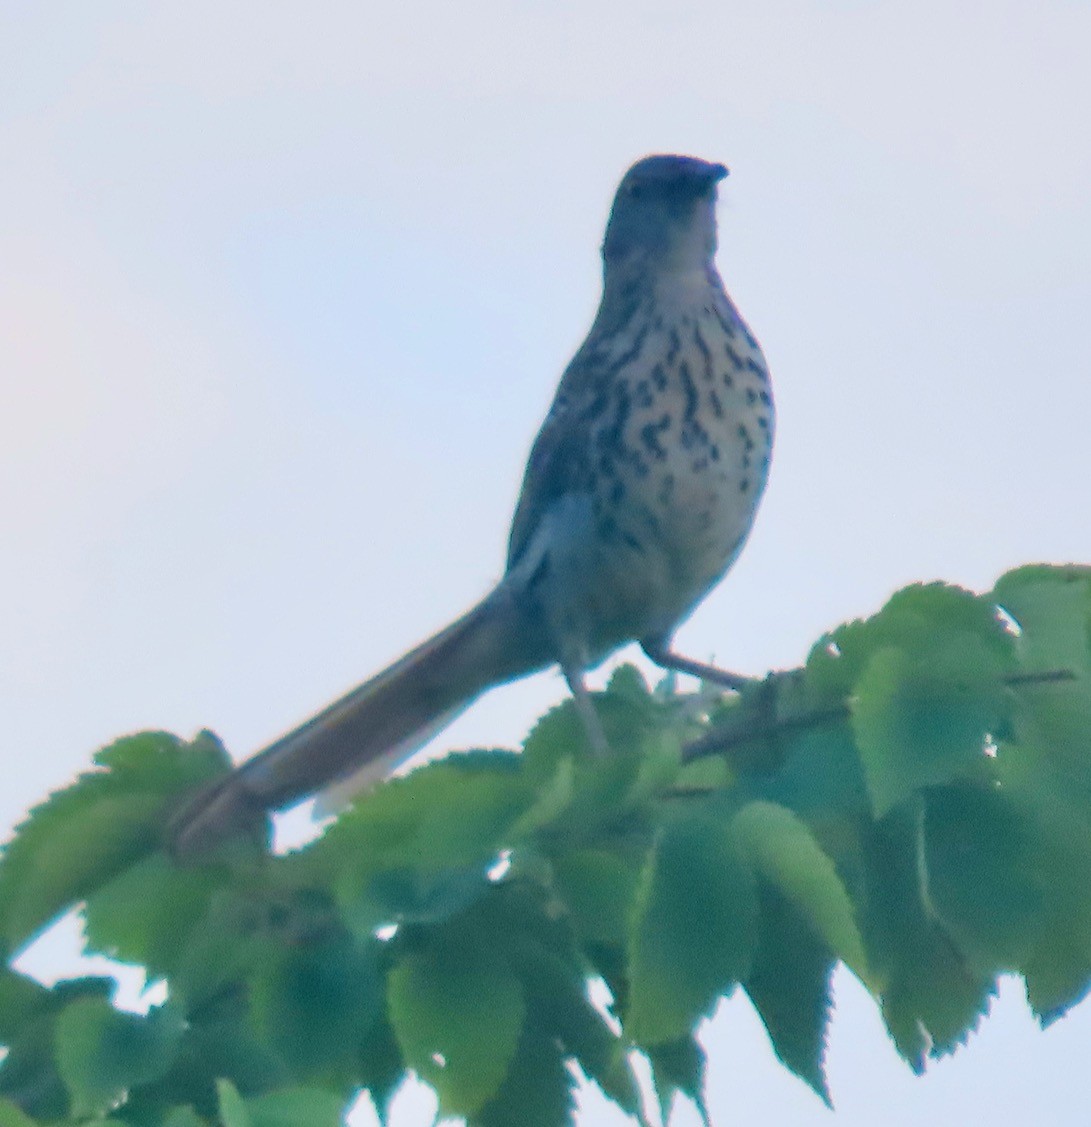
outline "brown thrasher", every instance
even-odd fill
[[[197,851],[260,815],[351,777],[361,788],[382,777],[469,702],[491,687],[556,663],[562,669],[596,748],[605,744],[582,674],[620,646],[636,639],[655,663],[737,688],[743,678],[675,655],[669,647],[674,631],[732,564],[749,533],[768,474],[775,418],[768,372],[761,350],[734,307],[715,268],[717,183],[728,173],[724,166],[685,156],[661,155],[644,158],[627,171],[617,191],[603,241],[604,292],[591,332],[563,375],[555,400],[532,448],[511,530],[506,572],[495,588],[467,614],[192,799],[171,827],[174,847],[180,853]]]

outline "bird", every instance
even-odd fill
[[[626,171],[616,191],[602,242],[603,286],[600,306],[585,340],[563,373],[554,400],[531,448],[511,527],[505,572],[492,590],[467,613],[186,802],[169,829],[175,855],[197,854],[275,811],[350,779],[357,790],[373,786],[487,689],[554,665],[560,666],[595,751],[609,751],[583,676],[618,648],[635,640],[654,663],[738,690],[748,679],[674,652],[673,633],[732,565],[749,535],[770,469],[776,418],[769,371],[760,346],[727,294],[716,265],[718,184],[729,174],[725,165],[690,156],[663,154],[644,157]]]

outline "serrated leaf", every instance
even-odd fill
[[[524,1019],[525,1007],[521,984],[508,967],[462,945],[405,956],[388,975],[388,998],[390,1022],[407,1064],[437,1091],[443,1114],[475,1115],[496,1094],[515,1053]]]
[[[795,907],[829,949],[866,983],[868,978],[863,942],[856,923],[853,905],[832,861],[821,849],[808,826],[787,808],[768,802],[756,801],[747,804],[732,818],[731,829],[740,849],[755,870]]]
[[[208,866],[181,868],[172,864],[164,853],[155,853],[127,869],[88,897],[84,908],[85,930],[89,949],[119,960],[143,965],[153,974],[164,974],[174,969],[189,950],[189,936],[207,911],[210,899],[226,878]]]
[[[1001,794],[1010,802],[1018,818],[1030,826],[1023,876],[1028,866],[1040,904],[1033,947],[1020,965],[1027,982],[1028,1001],[1044,1025],[1050,1023],[1083,998],[1091,985],[1091,815],[1082,786],[1074,785],[1067,772],[1056,770],[1058,757],[1050,750],[1002,747],[998,760]]]
[[[704,1094],[706,1058],[703,1048],[692,1036],[673,1042],[664,1043],[650,1047],[647,1052],[652,1071],[653,1082],[663,1123],[667,1125],[676,1096],[680,1094],[689,1099],[697,1109],[704,1127],[711,1127],[711,1120]]]
[[[672,822],[664,827],[642,876],[629,948],[629,973],[631,988],[625,1020],[626,1033],[637,1043],[649,1045],[672,1041],[689,1034],[694,1023],[709,1012],[717,999],[748,973],[755,938],[756,912],[753,875],[726,828],[712,818],[694,817]]]
[[[1091,672],[1091,567],[1030,565],[1007,573],[997,583],[992,593],[993,600],[1016,620],[1021,632],[1014,644],[1024,668],[1042,672],[1053,669]]]
[[[859,754],[846,720],[801,730],[791,742],[780,770],[773,777],[760,779],[752,788],[756,793],[789,808],[812,826],[843,826],[872,810]]]
[[[640,1094],[623,1043],[588,997],[585,976],[574,951],[566,952],[567,957],[532,940],[521,943],[511,954],[512,963],[524,984],[528,1012],[534,1014],[539,1032],[550,1037],[575,1059],[587,1077],[596,1083],[604,1093],[630,1115],[639,1116],[641,1109]]]
[[[996,988],[993,976],[975,971],[928,907],[922,881],[923,811],[903,809],[869,830],[866,843],[867,879],[862,924],[871,969],[883,982],[881,1002],[884,1019],[900,1053],[919,1072],[927,1055],[938,1057],[950,1052],[964,1042],[986,1012]]]
[[[568,1068],[555,1040],[539,1025],[532,1012],[521,1032],[518,1045],[499,1090],[469,1119],[470,1127],[565,1127],[572,1122],[575,1080]]]
[[[940,1058],[950,1054],[963,1045],[988,1011],[997,991],[995,979],[972,971],[940,929],[933,927],[913,938],[913,943],[921,945],[904,964],[902,972],[885,990],[882,999],[883,1018],[900,1053],[917,1072],[922,1071],[924,1057]],[[913,974],[914,961],[919,973]]]
[[[535,722],[523,743],[522,760],[524,769],[537,786],[543,785],[556,774],[557,770],[565,760],[584,760],[590,753],[586,733],[579,716],[571,701],[567,700],[550,709]]]
[[[990,651],[971,636],[957,635],[940,641],[926,659],[892,646],[875,652],[857,682],[852,725],[876,815],[880,817],[921,788],[967,776],[984,763],[987,737],[998,729],[1004,714],[1004,689],[1000,678],[1002,671]]]
[[[301,860],[300,870],[314,879],[330,881],[349,920],[362,936],[382,923],[409,919],[436,920],[455,914],[488,888],[484,873],[510,841],[513,827],[536,797],[520,768],[518,756],[501,751],[459,754],[426,765],[404,777],[392,779],[361,799],[355,808],[345,814]]]
[[[4,850],[0,865],[0,936],[12,949],[20,946],[69,905],[88,896],[125,868],[158,847],[162,835],[164,813],[176,796],[210,774],[224,757],[221,747],[206,733],[189,745],[165,733],[145,733],[118,741],[94,756],[99,769],[81,775],[77,782],[33,809]]]
[[[780,891],[767,887],[762,889],[760,936],[752,970],[744,986],[767,1030],[778,1058],[793,1072],[811,1086],[827,1106],[831,1106],[824,1068],[827,1029],[831,1008],[830,979],[835,963],[827,945],[815,933],[809,920]]]
[[[525,812],[518,818],[512,827],[511,836],[513,840],[519,840],[539,830],[557,818],[571,802],[575,785],[575,765],[570,756],[560,761],[552,777],[544,786],[538,789],[538,796]]]
[[[819,697],[843,698],[852,693],[863,670],[878,651],[892,647],[920,654],[932,647],[937,634],[972,636],[1000,665],[1009,660],[1013,650],[1012,640],[996,616],[992,601],[961,588],[940,583],[911,585],[895,593],[879,613],[867,619],[847,623],[819,640],[808,656],[805,679],[810,691]]]
[[[189,747],[156,733],[121,742],[99,754],[98,770],[36,810],[0,863],[0,941],[21,942],[60,909],[86,899],[90,945],[162,973],[189,1020],[162,1073],[146,1023],[67,983],[50,990],[0,974],[0,1035],[11,1047],[0,1068],[0,1091],[24,1111],[12,1127],[83,1117],[89,1126],[198,1127],[214,1119],[213,1084],[218,1077],[223,1127],[339,1125],[348,1089],[366,1084],[382,1113],[409,1066],[438,1087],[444,1112],[462,1112],[482,1127],[551,1127],[571,1121],[577,1066],[631,1115],[642,1111],[626,1052],[631,1037],[644,1044],[664,1106],[680,1091],[700,1101],[704,1060],[692,1029],[737,979],[751,995],[781,1060],[824,1095],[821,1067],[832,948],[869,973],[900,1051],[916,1067],[962,1043],[988,1008],[999,968],[1023,971],[1031,1004],[1044,1022],[1071,1007],[1091,986],[1091,668],[1088,656],[1091,569],[1031,568],[1008,574],[986,598],[938,585],[900,591],[879,614],[826,636],[802,673],[781,674],[714,713],[760,733],[741,752],[679,769],[676,748],[696,715],[689,698],[649,693],[635,671],[621,670],[595,699],[612,751],[596,761],[571,701],[545,719],[528,740],[526,756],[473,752],[377,790],[314,847],[266,863],[174,869],[157,850],[161,824],[179,793],[227,762],[210,736]],[[614,993],[610,1011],[625,1014],[625,1040],[588,998],[584,976],[599,972]],[[346,950],[395,964],[388,981],[389,1023],[374,992],[380,969],[370,961],[364,975]],[[323,905],[322,927],[297,929],[283,923],[298,898]],[[102,1029],[66,1027],[90,1000]],[[391,941],[371,947],[376,923],[400,923]],[[994,604],[1016,618],[1020,631],[1005,632]],[[1074,667],[1072,681],[1026,677]],[[510,849],[512,866],[500,878],[491,865]],[[812,723],[767,727],[817,709]],[[65,1056],[66,1091],[54,1061]]]
[[[640,765],[629,789],[620,805],[622,809],[637,807],[665,789],[677,779],[682,767],[682,741],[678,734],[664,733],[659,735],[650,735],[644,740]]]
[[[74,1001],[57,1018],[55,1039],[57,1066],[79,1113],[85,1115],[106,1112],[132,1087],[155,1080],[165,1074],[174,1060],[183,1031],[182,1018],[168,1005],[141,1016],[116,1010],[104,1000],[89,998]]]
[[[607,687],[607,692],[621,699],[627,700],[635,705],[643,705],[651,700],[651,694],[644,676],[638,667],[630,663],[625,663],[615,668],[610,676]]]
[[[593,705],[611,750],[608,756],[595,755],[589,745],[587,734],[573,701],[567,700],[540,719],[525,741],[522,762],[531,786],[543,788],[567,759],[575,765],[574,790],[564,811],[555,817],[549,829],[562,838],[571,832],[586,832],[592,825],[617,818],[617,812],[641,805],[663,780],[677,773],[680,758],[679,739],[669,728],[675,710],[650,695],[636,673],[614,678],[606,692],[592,694]]]
[[[363,861],[374,867],[402,864],[419,868],[448,868],[454,865],[490,860],[506,842],[505,834],[534,797],[523,780],[518,755],[506,752],[459,753],[427,764],[408,775],[389,780],[365,796],[332,827],[313,850],[322,859],[344,864],[356,859],[360,851],[367,851]]]

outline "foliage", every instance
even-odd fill
[[[632,1059],[645,1055],[664,1115],[679,1094],[702,1108],[706,1059],[695,1033],[720,999],[739,988],[750,997],[782,1062],[828,1100],[823,1068],[831,970],[841,960],[872,990],[897,1049],[914,1070],[961,1045],[986,1012],[1001,972],[1023,975],[1031,1008],[1045,1024],[1078,1002],[1091,982],[1091,569],[1040,567],[1010,572],[985,596],[938,584],[903,589],[877,614],[821,637],[801,669],[776,674],[727,699],[646,687],[634,669],[622,667],[596,701],[612,750],[607,758],[593,755],[570,703],[549,712],[531,731],[520,754],[485,750],[452,756],[376,788],[307,848],[280,857],[245,839],[198,863],[178,864],[163,849],[163,824],[190,789],[227,768],[227,755],[207,732],[189,744],[159,732],[124,739],[97,754],[94,769],[32,811],[0,860],[0,939],[13,956],[64,910],[82,911],[89,950],[144,967],[151,981],[166,980],[168,1000],[136,1015],[111,1004],[112,979],[78,979],[46,988],[8,968],[0,973],[0,1127],[72,1122],[139,1127],[334,1127],[362,1088],[382,1113],[408,1070],[434,1086],[442,1112],[485,1127],[568,1123],[581,1072],[635,1119],[645,1121]],[[591,1002],[590,982],[609,995],[609,1008]]]

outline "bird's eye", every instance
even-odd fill
[[[642,198],[645,193],[642,185],[638,184],[631,184],[628,190],[628,193],[631,198],[636,199]]]

